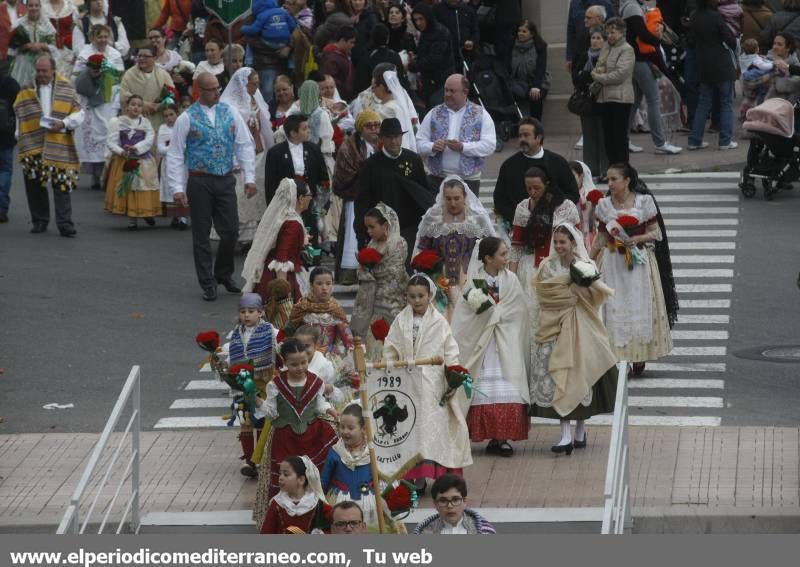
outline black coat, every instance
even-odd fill
[[[699,81],[703,83],[714,84],[732,81],[736,81],[736,70],[730,51],[724,48],[723,43],[732,50],[736,50],[736,40],[721,15],[716,10],[698,10],[692,15],[689,26],[689,44],[695,48]]]
[[[455,6],[451,6],[446,2],[441,2],[434,7],[433,11],[436,18],[439,22],[447,28],[450,33],[452,47],[454,56],[457,61],[461,61],[461,54],[465,41],[471,41],[474,43],[474,49],[478,47],[480,38],[479,33],[479,28],[476,14],[472,7],[462,2]]]
[[[270,148],[266,156],[265,179],[265,192],[267,204],[272,200],[281,181],[286,177],[295,178],[295,172],[289,149],[289,142],[285,141]],[[316,195],[317,187],[329,180],[323,157],[318,146],[309,142],[304,142],[305,179],[313,194]]]
[[[371,52],[362,65],[357,66],[354,87],[354,93],[359,93],[371,86],[373,69],[380,63],[393,63],[397,69],[399,80],[404,89],[409,90],[410,86],[400,56],[394,51],[387,47],[379,47]]]
[[[15,79],[9,76],[0,76],[0,97],[4,100],[7,105],[7,109],[12,119],[14,115],[13,105],[20,90],[20,86]],[[0,132],[0,149],[6,149],[13,148],[17,142],[14,136],[13,123],[9,122],[8,128],[12,131],[5,133]]]
[[[447,77],[454,73],[455,67],[450,35],[449,31],[437,21],[431,8],[423,3],[415,5],[414,12],[419,13],[426,19],[428,26],[425,31],[421,33],[416,50],[416,58],[409,66],[409,71],[420,73],[426,93],[431,93],[442,87]]]

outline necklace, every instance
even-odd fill
[[[614,204],[616,209],[617,208],[624,208],[628,200],[632,193],[628,189],[627,193],[624,198],[620,201],[614,198],[613,194],[612,197],[612,201]]]

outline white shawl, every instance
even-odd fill
[[[235,72],[228,83],[220,98],[220,102],[225,102],[237,109],[246,122],[249,122],[248,118],[251,114],[251,102],[254,98],[257,105],[260,123],[260,131],[265,150],[271,148],[274,144],[274,140],[271,125],[271,118],[268,106],[259,89],[252,95],[248,92],[247,87],[250,77],[255,71],[249,67],[242,67]]]

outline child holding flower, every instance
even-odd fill
[[[332,508],[326,503],[324,494],[321,488],[319,470],[307,456],[289,456],[279,463],[279,479],[280,491],[269,502],[264,520],[260,527],[260,534],[292,534],[329,533],[332,516]]]
[[[395,211],[383,203],[379,203],[375,208],[371,209],[365,214],[364,221],[370,240],[368,246],[359,253],[360,268],[358,272],[359,286],[350,325],[354,335],[365,338],[366,354],[367,360],[374,361],[380,360],[382,353],[381,337],[374,336],[372,325],[382,318],[389,326],[405,305],[405,290],[408,277],[405,268],[407,253],[407,243],[401,235],[398,217]]]
[[[415,275],[409,281],[406,287],[408,305],[399,313],[392,324],[384,344],[383,357],[385,361],[404,361],[439,356],[444,359],[444,365],[429,365],[421,367],[423,381],[418,388],[422,399],[415,400],[420,436],[420,453],[424,460],[404,477],[414,481],[418,490],[424,492],[427,478],[435,479],[449,472],[460,474],[462,467],[472,464],[468,430],[464,415],[468,402],[463,388],[449,391],[447,403],[440,405],[440,401],[449,389],[446,375],[447,367],[459,365],[459,347],[446,320],[431,303],[435,289],[434,283],[424,275]]]
[[[149,227],[155,225],[155,217],[161,214],[160,188],[156,163],[152,150],[156,136],[149,120],[142,115],[144,103],[140,95],[133,95],[128,98],[124,115],[113,118],[109,121],[107,144],[109,154],[105,178],[105,210],[115,214],[127,215],[129,219],[128,230],[137,230],[137,218],[144,218]]]

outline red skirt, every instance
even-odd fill
[[[516,441],[528,439],[529,419],[526,406],[522,404],[492,404],[473,406],[469,409],[466,419],[471,441],[476,442],[493,439],[502,441],[503,440]]]
[[[405,480],[413,481],[417,479],[427,478],[436,479],[446,474],[455,474],[459,476],[463,476],[463,468],[447,468],[432,460],[424,460],[419,464],[408,472],[404,477]]]
[[[271,300],[267,292],[267,285],[276,278],[275,272],[265,268],[259,282],[256,286],[254,291],[260,295],[265,305]],[[293,303],[295,303],[301,299],[302,295],[297,278],[296,272],[289,272],[287,275],[287,280],[291,286]]]
[[[320,419],[316,419],[307,428],[303,434],[295,433],[291,427],[287,426],[272,430],[270,444],[270,480],[268,497],[271,498],[279,492],[278,481],[280,463],[288,457],[293,456],[308,456],[321,472],[322,471],[328,452],[337,440],[336,432],[328,423]]]

